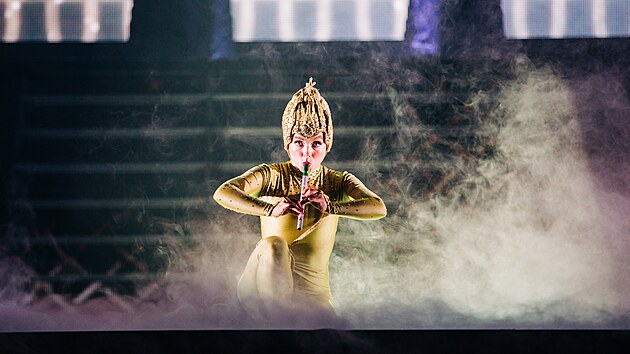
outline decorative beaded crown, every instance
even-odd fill
[[[325,99],[320,95],[318,90],[314,87],[316,84],[311,77],[304,87],[295,93],[290,101],[285,108],[282,119],[282,124],[284,147],[288,152],[288,146],[291,142],[294,134],[299,134],[308,139],[322,132],[324,133],[324,142],[327,147],[327,153],[331,148],[333,140],[333,129],[331,112]]]

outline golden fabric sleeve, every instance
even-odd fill
[[[266,184],[269,178],[268,166],[263,164],[252,168],[241,175],[225,182],[215,191],[213,197],[216,202],[226,208],[238,212],[252,215],[263,216],[269,216],[274,208],[274,204],[269,203],[259,198],[260,193],[262,189]]]
[[[378,219],[386,216],[387,212],[386,206],[380,197],[370,190],[356,177],[348,172],[344,172],[343,184],[344,196],[343,200],[339,201],[328,201],[328,213],[335,215],[357,219]]]

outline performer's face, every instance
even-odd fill
[[[294,134],[291,142],[289,145],[288,150],[291,161],[292,164],[299,169],[302,170],[305,163],[310,163],[310,170],[315,171],[320,165],[324,159],[327,153],[327,147],[324,141],[324,133],[321,132],[317,135],[308,139],[298,134]]]

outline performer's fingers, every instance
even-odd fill
[[[282,203],[281,206],[282,210],[281,208],[281,215],[284,215],[288,213],[288,210],[290,206],[286,203]]]
[[[274,208],[272,212],[272,216],[279,217],[277,216],[285,215],[290,212],[288,210],[290,206],[291,205],[283,200],[279,202],[278,202]]]
[[[325,201],[325,200],[321,194],[319,193],[314,195],[313,195],[306,198],[305,199],[303,202],[305,204],[311,203],[320,204]]]
[[[285,200],[288,204],[289,206],[297,208],[300,208],[300,204],[299,201],[294,200],[287,197]]]
[[[317,189],[312,187],[308,187],[303,194],[303,197],[305,198],[316,195],[323,193],[321,191]]]
[[[302,212],[297,208],[291,207],[287,209],[290,213],[297,216],[301,214]]]
[[[300,202],[304,204],[309,202],[321,200],[323,193],[320,191],[316,189],[313,190],[313,191],[308,194],[305,194],[304,198]]]
[[[297,202],[287,197],[285,197],[285,201],[287,205],[287,210],[291,212],[292,214],[297,213],[296,215],[302,212],[303,210],[302,206]]]

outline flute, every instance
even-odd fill
[[[302,183],[300,193],[300,197],[299,201],[301,202],[308,184],[308,173],[309,163],[304,163],[303,167],[304,165],[302,176]],[[301,213],[298,215],[297,228],[298,230],[302,230],[304,219],[304,208]]]

